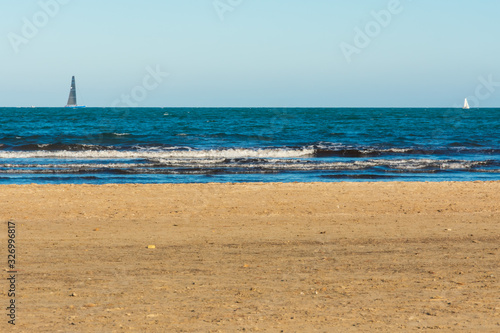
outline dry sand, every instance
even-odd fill
[[[392,183],[201,184],[185,185],[114,185],[0,186],[1,255],[6,268],[7,250],[7,220],[15,221],[17,236],[17,317],[14,332],[253,332],[257,331],[284,332],[402,331],[437,329],[444,331],[500,332],[499,248],[500,244],[500,182]],[[9,304],[7,274],[4,268],[1,287],[1,305],[3,309]],[[6,309],[1,312],[0,332],[11,328],[7,323]]]

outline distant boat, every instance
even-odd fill
[[[72,76],[72,79],[70,91],[68,101],[66,107],[74,107],[72,108],[79,107],[86,107],[84,106],[78,106],[77,104],[76,91],[75,76]]]
[[[470,109],[470,107],[468,103],[467,98],[465,98],[464,105],[463,109]]]

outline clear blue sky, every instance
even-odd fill
[[[482,107],[500,107],[500,0],[399,0],[358,0],[144,0],[42,0],[36,1],[0,0],[0,74],[0,106],[60,106],[66,103],[71,76],[76,75],[79,103],[91,106],[109,106],[133,92],[132,102],[144,106],[320,106],[336,107],[363,106],[430,106],[445,107],[462,104],[465,96],[475,97]],[[170,74],[156,81],[149,76],[147,68]],[[371,13],[383,11],[391,13],[390,19],[382,15],[381,25]],[[369,44],[356,31],[370,29]],[[215,8],[214,3],[231,7],[232,11]],[[28,30],[27,25],[33,24],[38,31]],[[43,9],[39,2],[53,5]]]

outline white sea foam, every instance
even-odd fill
[[[314,149],[305,148],[301,149],[277,149],[233,149],[211,150],[154,150],[132,151],[119,151],[115,150],[97,151],[24,151],[20,152],[4,151],[0,151],[0,158],[10,159],[19,158],[53,158],[76,159],[159,159],[182,158],[200,159],[217,158],[227,158],[231,159],[246,158],[294,158],[310,156],[314,154]]]
[[[387,169],[407,171],[427,169],[432,170],[453,170],[468,169],[483,165],[487,165],[489,161],[473,161],[417,159],[403,160],[376,159],[359,161],[333,162],[320,162],[308,159],[272,158],[259,158],[241,159],[211,158],[164,158],[146,159],[140,163],[101,163],[97,160],[86,163],[65,163],[61,164],[47,163],[28,163],[24,164],[18,163],[10,163],[0,164],[0,170],[16,170],[29,172],[29,170],[52,170],[56,172],[64,172],[68,170],[78,171],[122,169],[135,173],[173,172],[177,169],[181,169],[175,172],[187,172],[194,169],[210,170],[221,169],[231,169],[236,172],[246,172],[271,171],[312,171],[316,170],[331,171],[348,171],[365,170],[381,167]]]

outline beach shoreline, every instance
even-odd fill
[[[19,258],[17,331],[120,331],[218,332],[261,331],[307,332],[434,329],[496,332],[500,327],[499,247],[500,235],[500,182],[477,182],[241,183],[126,185],[0,185],[0,220],[4,225],[1,254],[6,258],[7,221],[15,222]],[[3,279],[1,305],[8,306],[7,283]],[[5,315],[0,328],[9,327]]]

